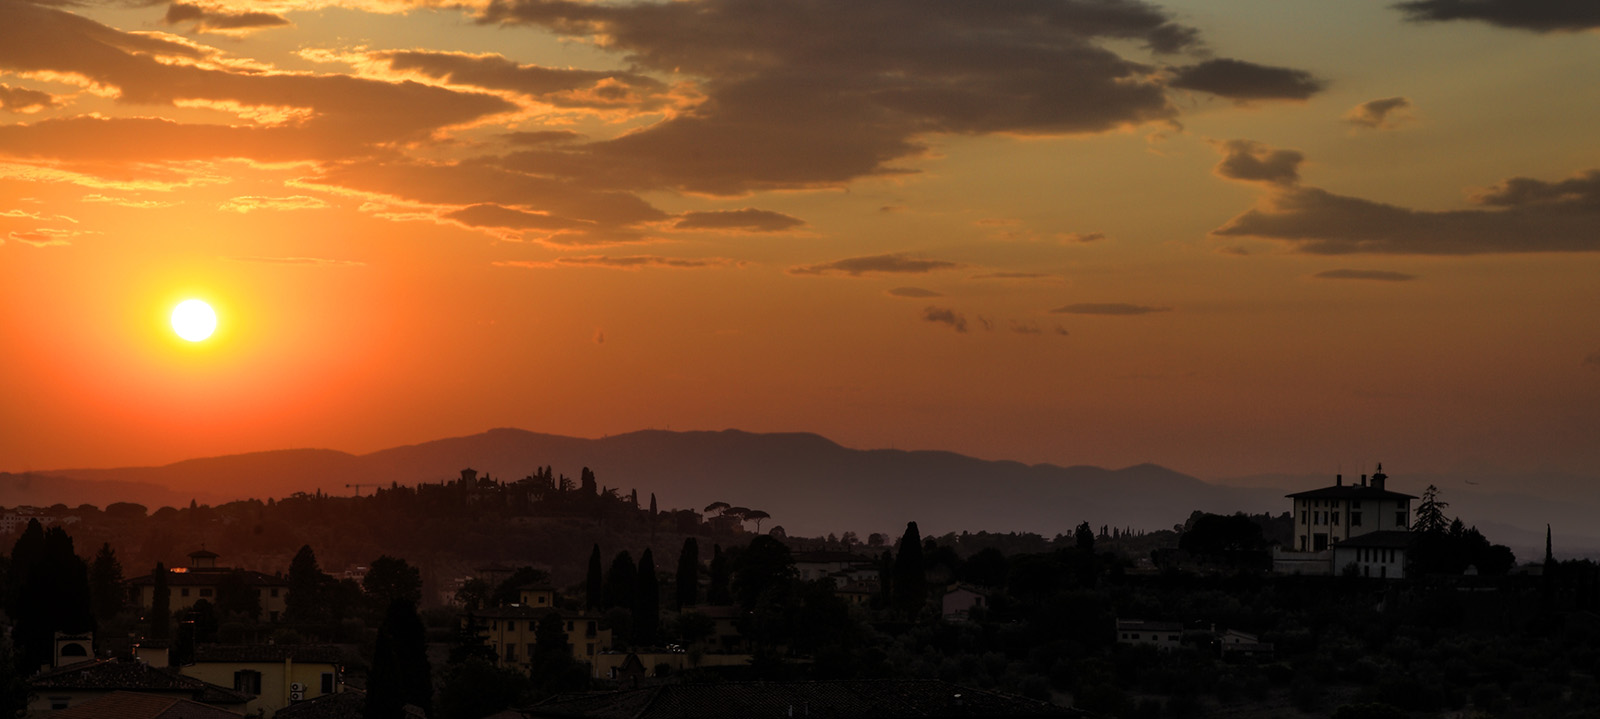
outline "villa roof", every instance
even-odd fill
[[[279,663],[289,661],[299,663],[341,664],[345,658],[344,651],[338,647],[329,645],[226,645],[201,643],[194,646],[194,661],[198,663]]]
[[[1334,549],[1351,548],[1407,548],[1414,540],[1417,534],[1407,531],[1385,530],[1372,532],[1345,539],[1334,545]]]
[[[33,690],[90,690],[188,693],[196,701],[213,704],[242,704],[251,700],[251,696],[166,669],[153,667],[142,662],[106,659],[83,662],[43,672],[27,681]]]
[[[644,719],[743,719],[756,716],[783,717],[803,709],[808,715],[836,719],[925,719],[930,718],[1079,716],[1082,712],[1027,698],[975,689],[937,680],[853,680],[797,682],[738,682],[667,685],[596,695],[560,695],[520,711],[523,717],[586,717]]]
[[[171,587],[196,586],[213,586],[229,573],[238,572],[249,585],[260,587],[289,587],[287,579],[260,572],[227,568],[200,568],[178,567],[168,569],[167,584]],[[149,574],[129,580],[128,584],[135,586],[154,585],[154,574]]]
[[[361,717],[364,710],[366,694],[364,691],[347,689],[346,691],[323,695],[309,700],[295,703],[278,710],[273,716],[284,719],[348,719],[352,717]]]
[[[1412,495],[1380,489],[1369,485],[1335,485],[1318,489],[1289,494],[1285,497],[1300,499],[1350,499],[1354,500],[1415,499],[1416,497]]]

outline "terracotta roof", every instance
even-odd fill
[[[310,700],[294,703],[277,711],[274,716],[286,719],[359,719],[363,716],[366,698],[366,693],[358,690],[348,690],[325,695]]]
[[[123,691],[115,692],[44,715],[52,719],[236,719],[241,715],[223,709],[183,698]]]
[[[316,663],[339,664],[345,661],[345,652],[338,647],[329,645],[226,645],[201,643],[194,646],[194,662],[266,662],[279,663],[289,660],[299,663]]]
[[[33,690],[90,690],[188,693],[197,701],[215,704],[242,704],[252,700],[252,696],[177,673],[169,669],[156,668],[142,662],[107,659],[84,662],[44,672],[27,680]]]
[[[521,711],[524,717],[592,717],[604,719],[739,719],[806,715],[834,719],[910,719],[984,717],[1030,717],[1079,716],[1080,712],[1027,698],[968,688],[942,681],[888,680],[880,681],[756,682],[668,685],[596,695],[561,695]]]
[[[180,568],[185,571],[168,570],[167,584],[171,587],[196,586],[214,586],[230,573],[239,572],[248,584],[259,587],[289,587],[288,579],[250,570],[239,570],[227,568],[206,569]],[[128,584],[135,586],[154,585],[153,575],[145,575],[129,580]]]
[[[1345,539],[1334,545],[1332,549],[1349,548],[1407,548],[1414,540],[1417,534],[1407,531],[1385,530],[1372,532]]]
[[[218,554],[202,548],[202,549],[191,552],[187,555],[191,558],[217,558],[222,556]]]
[[[1372,486],[1354,485],[1336,485],[1313,490],[1285,495],[1289,498],[1324,499],[1379,500],[1386,499],[1415,499],[1415,496],[1376,488]]]

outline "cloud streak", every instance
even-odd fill
[[[949,308],[944,308],[933,306],[926,306],[922,313],[922,320],[929,322],[946,325],[960,333],[965,333],[967,329],[967,321],[964,315]]]
[[[904,253],[887,254],[849,258],[805,266],[792,267],[788,270],[790,274],[803,275],[818,275],[837,272],[853,276],[859,276],[870,273],[919,274],[942,270],[957,269],[965,265],[951,261],[916,258]]]
[[[1373,100],[1360,104],[1346,113],[1343,118],[1348,124],[1371,129],[1392,130],[1413,119],[1409,112],[1413,105],[1406,97],[1393,97]]]
[[[751,208],[739,209],[741,210],[689,212],[684,214],[673,227],[680,230],[712,230],[765,233],[786,231],[804,226],[805,221],[782,213]]]
[[[1057,314],[1094,315],[1099,316],[1135,316],[1172,311],[1171,307],[1150,306],[1124,303],[1077,303],[1056,308],[1050,311]]]
[[[1526,30],[1540,33],[1573,32],[1600,28],[1600,4],[1584,0],[1416,0],[1398,3],[1394,6],[1405,13],[1406,19],[1415,22],[1439,22],[1460,20],[1485,22],[1499,27]]]

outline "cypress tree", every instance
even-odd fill
[[[168,585],[168,574],[167,570],[162,562],[157,562],[152,574],[153,580],[153,595],[149,618],[150,630],[150,637],[156,639],[168,639],[170,632],[171,609],[170,604],[170,589]]]
[[[108,542],[105,542],[96,555],[90,571],[90,585],[94,614],[100,622],[109,622],[123,609],[122,568]]]
[[[591,610],[600,609],[603,603],[603,586],[601,554],[599,544],[595,543],[589,560],[586,585],[586,607]]]
[[[647,547],[642,553],[637,570],[637,581],[634,593],[633,610],[633,622],[634,644],[642,646],[648,646],[656,643],[659,620],[659,590],[652,550]]]
[[[650,495],[649,513],[651,517],[654,518],[658,515],[658,510],[656,497],[653,491]]]
[[[366,705],[364,717],[368,719],[399,719],[404,716],[403,707],[408,704],[416,705],[431,714],[433,694],[430,666],[426,654],[425,629],[413,603],[403,598],[394,598],[389,603],[385,618],[377,634],[372,665],[368,673]]]
[[[716,606],[724,606],[732,604],[728,562],[719,544],[713,544],[713,556],[710,563],[710,583],[708,589],[707,600],[708,604]]]
[[[285,619],[294,622],[315,622],[325,618],[327,614],[325,601],[328,587],[332,582],[332,578],[321,571],[313,549],[308,545],[303,545],[292,560],[288,574],[288,593],[285,599]]]
[[[697,539],[691,536],[686,538],[681,549],[677,567],[675,584],[676,608],[680,610],[698,604],[698,580],[699,568]]]
[[[917,525],[915,521],[909,522],[897,550],[893,572],[893,586],[892,603],[894,607],[909,616],[914,617],[922,608],[927,598],[927,592],[922,543]]]
[[[635,587],[637,580],[637,572],[634,561],[628,551],[624,550],[615,556],[605,577],[602,607],[608,609],[619,607],[632,609]]]

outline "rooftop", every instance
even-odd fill
[[[366,698],[365,692],[357,690],[346,691],[323,695],[310,700],[295,703],[278,710],[273,716],[284,719],[349,719],[353,717],[361,717],[364,711]]]
[[[1082,716],[1081,712],[1026,698],[974,689],[942,681],[922,680],[884,680],[876,681],[746,682],[668,685],[596,695],[561,695],[520,711],[524,717],[592,717],[610,719],[737,719],[807,715],[835,719],[925,719],[929,718]]]
[[[214,704],[242,704],[252,700],[251,696],[180,674],[172,670],[153,667],[142,662],[108,659],[83,662],[43,672],[28,680],[29,687],[35,690],[92,690],[189,693],[194,700]]]
[[[1390,491],[1367,485],[1337,485],[1285,495],[1290,498],[1323,499],[1353,499],[1360,500],[1369,499],[1373,500],[1390,499],[1416,499],[1414,495]]]
[[[1341,541],[1333,547],[1337,549],[1346,548],[1407,548],[1415,538],[1415,534],[1407,531],[1386,530],[1366,533]]]
[[[111,716],[120,719],[238,719],[238,714],[217,707],[178,697],[123,691],[115,691],[109,694],[45,715],[51,719],[104,719]]]
[[[197,586],[213,586],[229,573],[236,572],[240,573],[249,585],[261,587],[287,587],[289,583],[285,578],[254,571],[225,568],[204,568],[179,567],[168,569],[167,582],[170,587]],[[154,575],[150,574],[128,580],[128,584],[135,586],[154,585]]]
[[[254,663],[268,662],[279,663],[290,660],[296,663],[314,663],[337,664],[343,663],[346,654],[339,647],[328,645],[224,645],[199,643],[194,646],[194,661],[217,663],[227,662]]]

